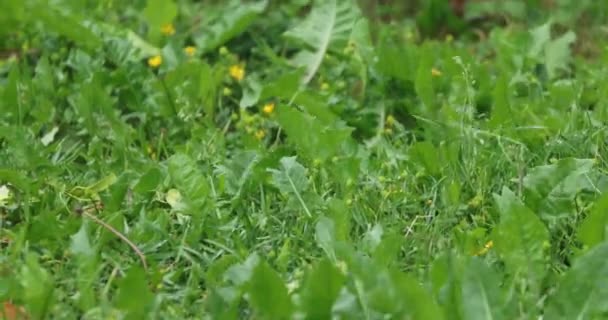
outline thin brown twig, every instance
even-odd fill
[[[85,210],[84,209],[81,213],[98,224],[106,229],[118,237],[129,245],[133,250],[137,254],[141,261],[145,271],[149,271],[148,270],[147,264],[145,256],[137,246],[123,234],[114,228],[110,225]]]

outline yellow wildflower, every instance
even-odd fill
[[[161,33],[164,35],[169,36],[174,34],[175,33],[175,29],[173,25],[174,24],[168,23],[161,26]]]
[[[162,63],[162,57],[159,55],[155,55],[157,56],[150,57],[148,60],[148,65],[153,68],[155,68],[159,67]]]
[[[262,109],[264,113],[269,115],[273,112],[275,108],[275,104],[271,102],[266,104],[265,104]]]
[[[474,254],[477,256],[483,255],[485,254],[492,248],[494,244],[492,240],[489,240],[484,246],[484,247]]]
[[[194,56],[195,52],[196,52],[196,48],[193,46],[188,46],[184,48],[184,50],[185,54],[190,57]]]
[[[442,75],[442,72],[439,70],[435,68],[432,68],[431,71],[432,76],[438,77]]]
[[[240,81],[244,78],[245,72],[244,68],[240,65],[235,65],[237,64],[233,65],[229,68],[229,73],[231,77],[238,81]]]
[[[264,138],[266,134],[264,130],[262,129],[259,130],[255,132],[255,137],[259,140],[263,139]]]

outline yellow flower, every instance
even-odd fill
[[[238,81],[240,81],[244,78],[245,72],[244,68],[240,65],[235,65],[237,64],[233,65],[229,68],[229,73],[231,77]]]
[[[193,46],[188,46],[184,48],[184,50],[185,54],[190,57],[194,56],[195,52],[196,52],[196,48]]]
[[[162,57],[159,55],[155,55],[157,56],[150,57],[148,60],[148,65],[153,68],[155,68],[159,67],[162,63]]]
[[[174,34],[175,33],[175,29],[173,25],[174,24],[168,23],[161,26],[161,33],[164,35],[169,36]]]
[[[492,240],[489,240],[484,246],[484,247],[474,254],[477,256],[483,255],[485,254],[492,248],[494,244]]]
[[[266,104],[265,104],[262,109],[264,113],[269,115],[270,114],[274,111],[275,107],[275,104],[271,102]]]
[[[264,138],[266,134],[264,130],[262,129],[259,130],[255,132],[255,137],[259,140],[263,139]]]
[[[432,68],[431,71],[432,76],[438,77],[442,75],[442,72],[439,70],[435,68]]]

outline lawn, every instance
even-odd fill
[[[130,1],[2,0],[0,4],[0,319],[430,319],[608,319],[608,2],[591,0],[527,1],[523,0],[417,1],[355,0],[226,1],[146,0]]]

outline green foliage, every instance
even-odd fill
[[[375,6],[379,1],[72,1],[0,0],[0,313],[18,309],[32,319],[113,318],[192,319],[598,319],[606,316],[606,250],[608,172],[606,122],[608,118],[607,43],[602,25],[608,13],[605,1],[468,1],[461,14],[447,1],[414,1]]]

